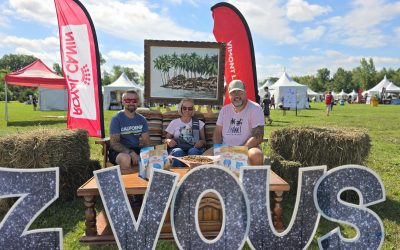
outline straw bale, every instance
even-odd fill
[[[327,165],[329,169],[342,165],[349,164],[358,164],[362,165],[370,152],[371,144],[370,137],[365,129],[353,128],[316,127],[298,127],[296,128],[288,128],[282,129],[272,132],[270,137],[271,153],[282,156],[285,160],[298,162],[303,166],[312,166]]]
[[[293,161],[288,161],[282,158],[281,156],[277,155],[271,155],[271,170],[273,171],[282,178],[286,181],[287,181],[290,186],[290,189],[289,194],[296,194],[297,191],[298,173],[299,168],[303,166],[299,162]]]
[[[60,167],[60,180],[59,199],[64,201],[74,198],[76,193],[77,188],[93,175],[93,170],[99,169],[101,165],[96,161],[90,161],[90,151],[87,132],[83,130],[74,130],[56,129],[40,128],[35,130],[13,134],[0,138],[0,166],[10,168],[22,168],[27,169],[56,167]]]

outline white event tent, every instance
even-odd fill
[[[258,94],[261,100],[264,97],[265,93],[264,88],[266,87],[270,88],[273,84],[269,79],[259,88],[258,89]],[[270,90],[269,88],[269,92],[271,92]],[[271,95],[272,97],[272,92]]]
[[[385,88],[386,89],[391,82],[387,79],[386,74],[383,79],[376,85],[372,88],[363,92],[363,96],[366,92],[370,98],[371,95],[381,94],[383,88]]]
[[[283,106],[293,109],[304,109],[309,108],[307,92],[308,87],[300,84],[291,79],[285,70],[282,75],[270,88],[274,92],[276,103],[282,103],[283,99]]]
[[[349,96],[350,98],[351,96],[351,100],[355,100],[358,95],[358,94],[354,89],[352,92],[348,94]]]
[[[386,88],[386,92],[389,93],[400,93],[400,87],[396,86],[392,81]]]
[[[118,104],[114,107],[120,108],[122,107],[118,107],[121,103],[121,99],[120,99],[123,92],[130,89],[133,89],[137,91],[141,99],[141,101],[143,104],[144,88],[139,85],[133,81],[130,80],[124,72],[123,72],[117,80],[110,84],[103,87],[103,109],[108,109],[110,108],[110,104]]]
[[[309,99],[315,98],[315,102],[320,102],[321,100],[321,95],[319,93],[315,92],[309,88],[307,88],[307,92],[308,98],[311,98]]]
[[[349,94],[348,94],[345,92],[344,92],[343,88],[341,92],[337,94],[337,97],[340,98],[347,99]]]

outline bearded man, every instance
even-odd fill
[[[231,103],[224,106],[220,111],[213,136],[213,144],[225,144],[229,146],[248,146],[248,157],[250,165],[263,165],[263,154],[260,147],[264,136],[264,126],[265,124],[263,111],[260,105],[252,101],[247,99],[244,83],[240,80],[232,80],[228,86],[229,96]]]
[[[148,124],[145,117],[138,113],[136,113],[137,108],[140,104],[139,94],[134,90],[128,90],[122,94],[122,102],[124,109],[118,112],[112,119],[110,125],[110,141],[109,160],[115,165],[120,165],[122,173],[132,172],[137,166],[141,147],[149,146],[150,140],[148,128]],[[140,143],[140,138],[142,139],[141,144]]]

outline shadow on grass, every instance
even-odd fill
[[[60,120],[42,120],[24,121],[10,121],[8,122],[8,126],[14,126],[25,127],[42,125],[43,126],[48,125],[61,124],[65,124],[67,120],[63,119],[58,119]]]
[[[40,214],[39,218],[36,218],[30,229],[39,228],[62,228],[64,236],[75,228],[79,221],[84,220],[84,208],[82,200],[77,198],[72,201],[65,202],[57,200]]]
[[[382,220],[385,219],[395,222],[400,225],[400,215],[399,217],[400,211],[400,202],[395,200],[390,199],[386,199],[386,201],[372,206],[369,208],[371,209],[377,213]]]

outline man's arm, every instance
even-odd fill
[[[110,137],[110,144],[114,151],[121,153],[125,153],[128,154],[130,153],[130,149],[129,149],[122,144],[120,142],[120,134],[111,134]]]
[[[216,125],[215,129],[214,130],[213,139],[213,143],[216,144],[221,144],[222,142],[222,126]]]
[[[247,142],[243,145],[246,146],[250,149],[251,148],[257,147],[262,143],[264,136],[264,128],[263,124],[252,129],[251,134],[253,135],[246,141]]]
[[[150,145],[150,139],[149,132],[143,132],[141,136],[142,136],[142,139],[143,145],[141,146],[145,147]]]

